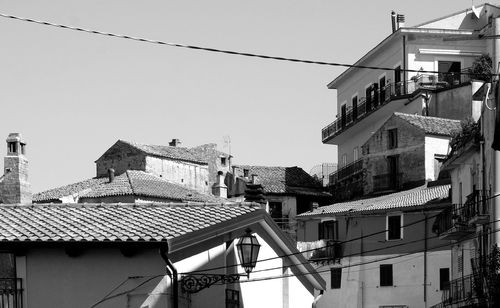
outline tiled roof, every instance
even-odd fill
[[[218,204],[200,206],[194,205],[177,204],[169,206],[165,204],[108,204],[104,205],[88,204],[44,204],[28,206],[14,206],[6,205],[1,207],[0,216],[0,241],[41,242],[65,242],[69,241],[88,242],[113,241],[117,242],[130,241],[143,241],[150,242],[165,241],[182,235],[227,222],[260,210],[248,204],[235,204],[230,206]]]
[[[227,202],[227,200],[216,197],[212,195],[203,194],[191,189],[167,181],[152,174],[143,171],[129,170],[124,173],[115,177],[111,184],[107,177],[103,178],[96,178],[69,185],[39,193],[33,196],[34,202],[44,202],[54,200],[58,200],[66,196],[73,195],[77,195],[81,198],[97,198],[101,197],[129,195],[162,198],[168,200],[202,202]]]
[[[461,130],[461,125],[459,120],[454,120],[442,118],[424,116],[395,112],[394,116],[398,117],[423,130],[425,133],[437,135],[450,136]]]
[[[361,199],[353,201],[334,204],[320,207],[311,211],[310,211],[297,216],[325,215],[346,213],[359,212],[365,212],[396,209],[419,206],[423,205],[429,202],[447,198],[449,193],[450,185],[443,185],[428,187],[426,185],[413,189],[395,193],[373,198]]]
[[[129,145],[149,155],[167,158],[174,159],[203,164],[207,164],[207,160],[200,156],[197,152],[190,149],[189,148],[173,146],[156,145],[140,144],[128,141],[120,140],[118,141]]]
[[[322,185],[313,179],[309,174],[299,167],[275,167],[261,166],[237,165],[235,170],[236,176],[243,176],[243,170],[248,168],[250,177],[253,174],[257,174],[259,183],[263,185],[265,193],[304,195],[318,195],[329,196],[329,194],[324,192]]]

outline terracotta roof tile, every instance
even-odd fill
[[[77,241],[81,242],[98,241],[163,241],[225,222],[261,210],[251,205],[243,203],[231,206],[215,204],[201,206],[180,204],[168,206],[164,204],[108,204],[104,205],[74,204],[59,204],[24,206],[15,206],[5,205],[0,212],[0,241],[44,242],[63,241]]]
[[[422,205],[431,201],[447,198],[449,193],[450,185],[440,185],[431,187],[423,186],[413,189],[373,198],[361,199],[353,201],[334,204],[320,207],[316,209],[297,216],[326,215],[354,212],[366,212],[380,210],[387,210],[418,206]]]
[[[124,173],[115,177],[111,184],[107,177],[90,179],[84,181],[39,193],[33,196],[33,200],[37,203],[57,200],[70,195],[77,195],[81,198],[97,198],[101,197],[129,195],[162,198],[171,201],[173,200],[183,202],[227,202],[227,199],[222,199],[212,195],[199,193],[195,190],[173,183],[169,182],[164,179],[143,171],[128,170]]]
[[[258,175],[259,183],[263,185],[264,193],[273,194],[314,195],[330,196],[331,195],[323,191],[322,185],[313,179],[309,174],[299,167],[277,167],[261,166],[239,165],[235,169],[236,176],[243,177],[243,169],[249,169],[249,175],[255,174]]]
[[[396,112],[395,111],[394,116],[398,117],[421,129],[426,133],[430,134],[447,136],[451,136],[461,130],[461,125],[459,120],[454,120],[442,118],[416,115]]]
[[[141,144],[129,141],[119,140],[119,141],[129,145],[149,155],[156,156],[173,159],[186,161],[198,163],[203,164],[208,164],[207,160],[200,156],[197,151],[188,148],[182,147],[173,146],[155,145]]]

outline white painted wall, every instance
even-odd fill
[[[429,181],[437,180],[439,173],[435,169],[435,154],[446,155],[448,154],[450,137],[429,135],[425,135],[425,179]]]
[[[450,268],[451,256],[451,251],[428,252],[428,269],[427,304],[424,305],[423,289],[424,285],[424,256],[422,252],[400,257],[396,255],[382,255],[363,257],[358,256],[342,259],[342,266],[346,267],[342,271],[341,289],[331,289],[329,268],[335,265],[320,267],[318,271],[328,270],[322,275],[327,283],[327,289],[319,302],[318,307],[378,308],[382,305],[406,305],[410,307],[429,307],[440,302],[442,293],[439,289],[439,268]],[[381,287],[379,269],[380,264],[393,264],[393,286]],[[392,258],[383,261],[371,262],[385,258]],[[368,263],[359,267],[358,263]]]

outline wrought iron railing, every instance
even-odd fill
[[[391,190],[397,190],[401,189],[402,185],[402,173],[389,173],[387,174],[382,174],[373,176],[373,188],[374,192],[386,191]]]
[[[302,252],[305,258],[311,261],[330,261],[339,262],[342,257],[342,245],[340,241],[328,239],[317,240],[319,241],[305,242],[297,242],[297,247],[300,252]]]
[[[446,284],[446,286],[442,294],[442,303],[445,307],[453,304],[465,301],[471,301],[479,297],[483,296],[485,288],[482,276],[478,274],[474,275],[469,275],[453,280]]]
[[[296,219],[291,218],[283,216],[284,217],[274,217],[272,218],[283,232],[289,235],[292,239],[296,240],[297,224],[297,223]]]
[[[360,120],[387,103],[391,101],[410,94],[420,89],[445,89],[455,87],[470,82],[470,75],[459,73],[447,73],[449,74],[434,75],[420,74],[405,82],[401,82],[391,83],[389,79],[388,82],[383,88],[372,90],[369,96],[360,98],[357,106],[351,106],[347,108],[345,114],[340,114],[336,120],[322,129],[322,139],[323,141],[338,134],[352,124]]]
[[[329,177],[329,182],[330,184],[334,184],[342,180],[350,177],[362,171],[363,169],[363,159],[358,159],[358,160],[347,165],[330,174]]]
[[[23,306],[22,294],[23,290],[22,279],[18,278],[0,278],[0,308],[22,308]]]
[[[485,215],[489,215],[489,204],[488,200],[489,196],[489,192],[485,190],[475,190],[466,197],[466,201],[463,206],[458,212],[457,214],[461,216],[465,221],[469,221],[475,217]]]

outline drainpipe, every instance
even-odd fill
[[[500,179],[497,178],[500,177],[500,151],[496,151],[492,149],[493,162],[492,191],[492,196],[496,196],[500,191]],[[500,226],[500,197],[495,197],[492,201],[493,205],[494,217],[493,219],[496,221],[494,225],[494,230],[497,230]],[[493,58],[495,61],[497,72],[499,68],[498,63],[500,59],[500,39],[494,39],[494,51],[495,53]],[[496,35],[500,34],[500,18],[495,18],[494,25],[494,34]],[[494,243],[499,245],[500,241],[500,236],[499,232],[494,232]],[[498,91],[496,91],[495,96],[496,108],[500,108]],[[497,120],[494,115],[493,121]],[[498,110],[494,113],[498,114]]]
[[[428,241],[428,216],[424,209],[424,220],[425,218],[424,227],[424,299],[425,307],[427,307],[427,261]]]
[[[166,264],[166,268],[167,274],[171,275],[173,288],[173,308],[177,308],[179,307],[178,302],[178,275],[177,270],[171,261],[168,257],[168,243],[165,243],[165,246],[160,247],[159,251],[160,255]]]
[[[403,47],[403,68],[402,72],[403,76],[403,81],[404,89],[403,87],[404,94],[408,94],[407,91],[408,91],[407,87],[407,83],[406,60],[406,37],[407,36],[403,35],[403,41],[402,39]]]

